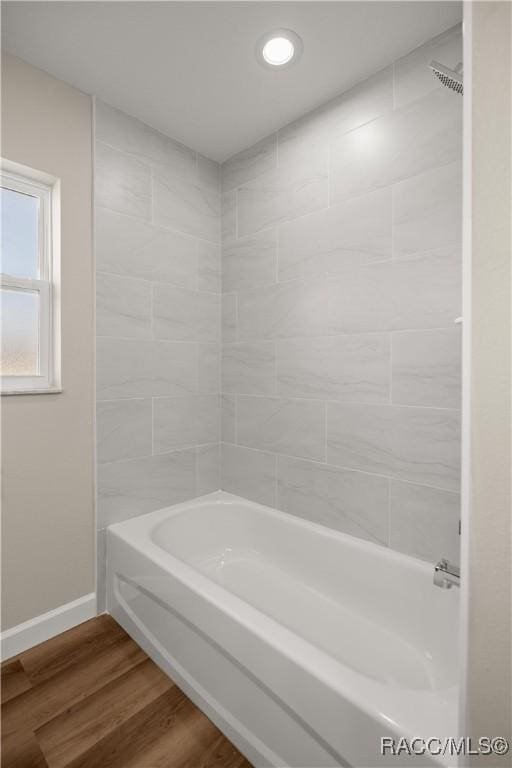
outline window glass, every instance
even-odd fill
[[[2,187],[1,192],[1,208],[2,244],[0,260],[0,271],[5,274],[18,277],[33,278],[39,278],[39,247],[38,238],[39,198]]]
[[[39,294],[35,291],[28,291],[14,290],[2,288],[0,292],[1,318],[1,346],[2,376],[34,376],[39,374],[39,340],[38,336],[39,322]]]

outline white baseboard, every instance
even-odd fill
[[[91,593],[0,633],[1,648],[1,659],[6,660],[75,626],[87,620],[96,616],[96,593]]]

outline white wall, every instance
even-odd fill
[[[223,233],[222,488],[431,561],[443,556],[458,560],[461,326],[453,323],[461,313],[462,98],[440,85],[427,66],[432,57],[454,67],[462,60],[462,30],[456,26],[343,95],[223,164]]]
[[[91,153],[92,135],[90,98],[21,60],[7,54],[2,57],[2,157],[48,173],[61,179],[62,329],[62,393],[2,397],[2,630],[7,629],[94,591],[93,382],[93,284],[91,190]]]
[[[476,2],[471,4],[472,27],[472,146],[471,363],[471,438],[468,549],[464,563],[465,569],[468,624],[467,673],[466,719],[462,730],[473,737],[501,735],[512,741],[511,607],[512,603],[511,538],[511,395],[511,314],[512,294],[511,277],[512,147],[511,143],[512,43],[511,4],[498,2]],[[500,764],[498,758],[483,757],[482,765]],[[504,765],[510,765],[510,753],[501,760]]]

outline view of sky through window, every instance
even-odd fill
[[[2,287],[0,295],[1,309],[1,374],[9,376],[38,375],[38,362],[39,294],[34,291],[25,291]],[[39,278],[39,253],[38,234],[39,200],[35,197],[1,187],[1,242],[0,271],[5,275],[17,278]]]

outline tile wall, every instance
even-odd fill
[[[97,358],[98,564],[99,595],[103,599],[104,565],[104,529],[108,524],[219,489],[221,255],[220,250],[220,182],[219,165],[98,100],[95,112],[95,214]]]
[[[453,322],[461,315],[461,190],[462,98],[439,85],[427,66],[432,57],[454,67],[463,59],[461,29],[457,26],[341,96],[227,161],[222,167],[222,485],[223,489],[427,560],[458,559],[461,326]],[[167,404],[157,438],[166,441],[176,414]],[[167,322],[161,309],[159,323]]]

